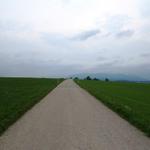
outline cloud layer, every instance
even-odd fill
[[[134,74],[150,79],[149,75],[150,71],[150,63],[149,59],[150,49],[150,13],[147,8],[148,0],[141,1],[137,0],[129,1],[131,0],[107,0],[103,1],[97,0],[50,0],[22,0],[24,1],[16,0],[10,1],[8,0],[4,1],[0,0],[0,76],[49,76],[54,77],[63,76],[67,76],[71,74],[76,74],[82,72],[92,72],[96,73],[98,72]]]
[[[83,41],[95,36],[100,33],[100,30],[88,30],[90,31],[85,31],[74,37],[73,39],[78,40],[82,40],[80,41],[84,40]]]

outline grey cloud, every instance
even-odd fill
[[[150,53],[144,53],[140,55],[141,57],[146,58],[150,58]]]
[[[15,76],[32,77],[64,77],[68,75],[74,73],[72,72],[76,72],[80,71],[80,68],[77,67],[79,66],[71,65],[58,64],[54,63],[44,64],[27,62],[29,63],[25,62],[27,63],[11,64],[0,64],[1,69],[0,70],[0,76]]]
[[[116,33],[121,30],[121,28],[128,24],[131,19],[129,16],[125,15],[114,15],[116,16],[112,16],[107,19],[107,21],[106,26],[105,26],[108,31],[114,34],[115,33]]]
[[[107,60],[107,58],[103,56],[98,56],[97,58],[97,62],[98,60],[99,62]]]
[[[48,44],[53,45],[57,45],[61,46],[59,45],[64,46],[62,48],[67,46],[69,42],[70,43],[71,42],[68,38],[60,34],[56,34],[46,33],[41,33],[40,36],[41,34],[41,39],[48,43]]]
[[[52,31],[51,26],[50,22],[46,19],[48,15],[42,20],[38,19],[38,15],[40,19],[43,14],[37,15],[37,18],[32,19],[32,12],[34,15],[34,10],[30,13],[31,17],[30,19],[25,13],[24,18],[20,18],[20,14],[15,17],[14,13],[8,17],[11,11],[1,16],[0,27],[0,75],[9,76],[58,76],[62,75],[73,74],[77,72],[86,71],[86,68],[89,68],[91,72],[104,71],[118,73],[116,72],[127,73],[136,73],[141,75],[146,76],[150,79],[149,75],[150,73],[150,65],[149,60],[150,58],[148,53],[150,49],[150,44],[148,41],[147,36],[142,37],[140,32],[140,40],[134,39],[128,41],[123,39],[119,41],[115,38],[111,38],[112,36],[117,38],[130,37],[134,34],[134,30],[128,30],[122,31],[124,27],[128,26],[132,18],[126,15],[118,15],[110,17],[106,15],[107,22],[103,27],[103,23],[100,29],[98,24],[94,24],[98,26],[93,29],[81,32],[75,36],[71,40],[61,34],[62,32],[65,35],[74,30],[78,29],[78,25],[71,29],[71,25],[67,32],[65,27],[60,28],[61,33],[59,34],[57,28]],[[61,16],[65,16],[64,22],[68,24],[67,18],[71,17],[76,20],[74,9],[78,2],[71,0],[59,0],[53,3],[61,6],[57,8],[62,7],[58,13],[58,21]],[[149,27],[147,24],[147,28],[142,26],[142,33],[148,33]],[[69,15],[66,14],[68,10],[71,10],[73,14]],[[53,31],[53,33],[40,33],[38,32],[48,32]],[[93,40],[86,42],[82,42],[89,39],[90,38]],[[147,15],[149,11],[145,10],[145,15]],[[115,58],[116,54],[120,56],[120,58]],[[147,5],[142,7],[144,9],[150,5]],[[65,11],[65,13],[61,15],[61,11]],[[59,22],[53,22],[52,29],[54,24]],[[150,1],[150,0],[143,0],[141,3],[144,1]],[[66,5],[66,10],[63,9]],[[105,49],[101,49],[102,47],[107,48]],[[131,57],[136,58],[131,60]],[[63,3],[63,7],[60,5]],[[47,13],[46,9],[44,13]],[[45,21],[47,25],[45,27]],[[49,23],[50,27],[47,27]],[[142,64],[143,62],[148,64]],[[17,6],[14,2],[12,3]],[[82,19],[83,16],[78,20]],[[6,6],[8,5],[6,1]],[[89,21],[94,17],[94,15]],[[82,41],[80,42],[75,42],[77,41]],[[35,20],[35,23],[32,22]]]
[[[148,17],[149,19],[150,15],[150,0],[138,0],[139,8],[140,11],[139,12],[141,13],[142,17],[146,17],[147,18]]]
[[[109,32],[105,34],[101,37],[110,37],[111,35],[111,33]]]
[[[73,39],[78,40],[79,40],[83,41],[95,36],[100,33],[100,30],[96,29],[97,30],[91,30],[83,32],[74,37],[73,38]]]
[[[65,37],[60,34],[54,34],[46,32],[41,32],[43,33],[40,33],[42,39],[49,41],[47,42],[54,41],[62,41],[60,40],[65,39],[63,38]]]
[[[89,70],[87,70],[91,73],[96,73],[94,72],[99,73],[101,73],[99,72],[104,73],[119,73],[119,72],[121,68],[120,66],[119,68],[117,64],[120,62],[116,59],[111,58],[113,59],[110,60],[108,59],[104,61],[99,62],[101,61],[97,61],[97,64],[94,66]]]
[[[66,4],[70,3],[71,0],[61,0],[62,3]]]
[[[123,31],[122,31],[116,34],[116,37],[121,38],[127,37],[131,37],[134,33],[134,30],[125,30]]]
[[[23,24],[22,22],[22,24],[18,22],[14,21],[0,21],[0,31],[3,32],[7,32],[5,31],[10,32],[17,32],[15,31],[19,32],[28,31],[32,31],[32,29],[31,25],[27,24]]]
[[[135,65],[125,66],[120,68],[120,71],[124,72],[122,73],[134,74],[138,76],[140,76],[146,79],[150,80],[149,73],[150,75],[150,66],[149,68],[150,64],[150,63],[143,63]]]
[[[91,43],[89,42],[90,47],[84,50],[77,46],[82,44],[80,43],[76,43],[67,39],[63,35],[55,34],[47,34],[41,33],[41,40],[38,41],[36,40],[29,41],[31,40],[20,39],[16,37],[12,38],[0,36],[0,61],[1,59],[0,68],[0,76],[31,76],[52,77],[65,76],[69,74],[73,74],[79,72],[85,72],[87,71],[86,67],[92,73],[100,71],[102,72],[119,73],[134,73],[146,76],[149,76],[150,71],[148,71],[150,64],[140,65],[141,61],[137,59],[137,65],[127,60],[124,62],[124,57],[129,58],[128,51],[125,50],[132,50],[131,55],[133,55],[139,51],[139,55],[143,49],[146,52],[142,54],[149,53],[150,44],[146,42],[136,42],[118,47],[118,40],[116,40],[116,45],[112,46],[110,41],[108,39],[104,45],[101,41],[98,41],[97,45],[94,47],[90,45]],[[121,57],[115,59],[116,54]],[[113,52],[117,52],[114,55]],[[122,52],[119,50],[123,50]],[[147,57],[147,61],[149,60]],[[122,53],[124,51],[126,52]]]
[[[134,65],[130,64],[132,65],[125,65],[121,66],[119,61],[114,59],[114,60],[109,61],[105,63],[98,64],[90,70],[90,73],[94,72],[95,74],[95,72],[100,73],[100,72],[103,73],[113,74],[112,73],[118,74],[131,75],[135,75],[139,77],[141,77],[147,80],[150,80],[149,73],[150,75],[150,63],[146,63]]]
[[[30,41],[22,39],[15,37],[15,39],[13,39],[9,37],[4,37],[0,35],[0,61],[1,59],[0,68],[0,76],[14,76],[43,77],[53,77],[66,76],[67,74],[71,74],[75,72],[81,71],[83,65],[79,64],[73,63],[72,59],[74,60],[76,56],[72,56],[72,51],[69,49],[74,50],[73,47],[71,48],[68,47],[67,40],[62,36],[56,35],[47,34],[42,36],[41,41]],[[73,55],[77,55],[75,50]],[[68,39],[68,43],[71,43],[70,39],[69,41]],[[67,60],[68,62],[65,61]]]
[[[112,59],[114,60],[107,61],[98,65],[102,66],[106,66],[109,67],[117,66],[118,63],[120,63],[120,61],[116,59]]]

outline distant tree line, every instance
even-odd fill
[[[91,78],[90,76],[86,76],[88,77],[84,78],[84,80],[92,80],[99,81],[101,79],[95,78]],[[107,78],[105,78],[105,81],[107,82],[111,81]],[[77,80],[80,78],[76,77],[73,79]]]

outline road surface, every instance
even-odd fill
[[[102,104],[92,96],[82,89],[71,80],[67,80],[63,82],[50,93],[40,102],[37,104],[30,110],[20,119],[5,132],[0,138],[0,150],[150,150],[150,140],[146,136],[116,114]]]

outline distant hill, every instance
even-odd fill
[[[94,74],[90,73],[82,73],[80,74],[73,75],[70,77],[77,77],[81,79],[83,79],[88,76],[90,76],[92,78],[97,78],[101,80],[105,80],[105,78],[108,78],[113,81],[148,81],[147,79],[134,75],[119,74],[104,73],[92,73]]]

